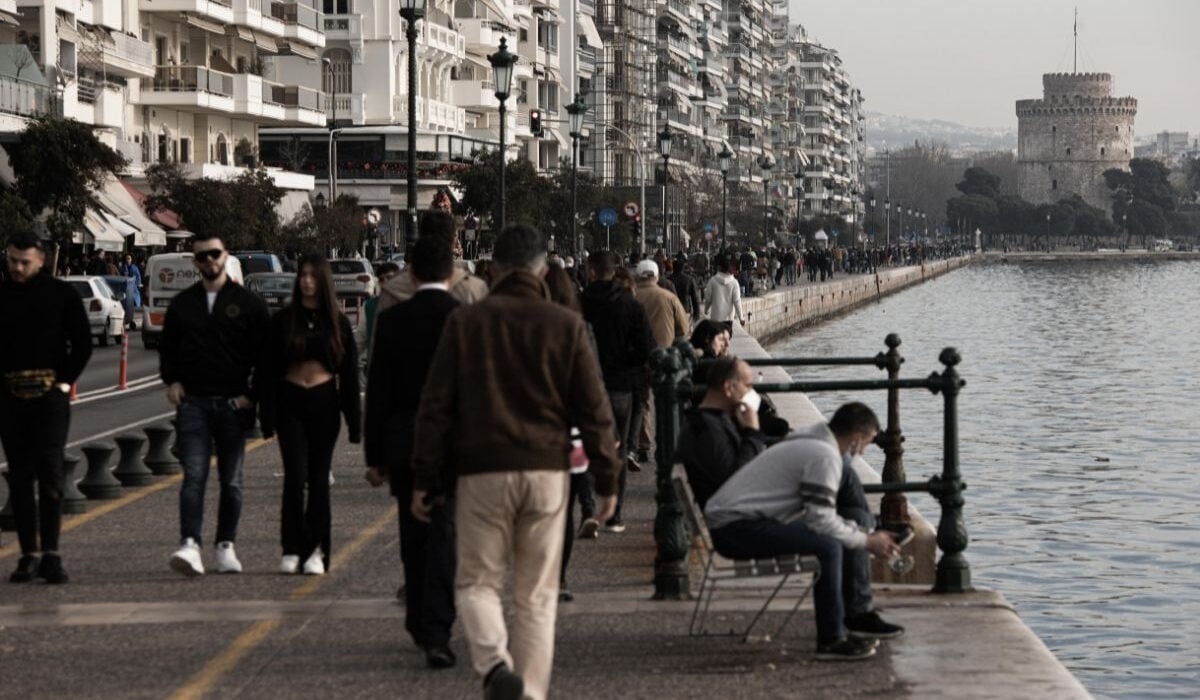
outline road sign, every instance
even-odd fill
[[[716,227],[714,223],[710,222],[704,222],[702,228],[705,233],[710,233],[714,231]]]
[[[618,220],[618,215],[615,209],[609,208],[604,208],[599,211],[598,216],[599,223],[604,226],[612,226],[616,224]],[[625,208],[628,209],[628,204]]]
[[[639,213],[640,209],[638,203],[633,201],[629,201],[624,205],[623,210],[624,214],[629,217],[634,217]]]
[[[368,211],[367,216],[368,221],[371,225],[375,225],[379,224],[382,218],[381,212],[377,208],[373,208]]]

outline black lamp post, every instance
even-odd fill
[[[582,126],[587,107],[581,94],[577,93],[573,102],[566,107],[569,119],[569,134],[572,140],[572,216],[571,221],[572,245],[574,249],[574,254],[577,260],[581,252],[581,247],[577,232],[577,178],[578,140],[581,135]]]
[[[498,110],[500,123],[499,129],[500,181],[500,229],[506,227],[506,101],[510,94],[511,82],[518,56],[508,50],[505,36],[500,39],[499,51],[488,56],[488,60],[493,70],[495,95],[499,102]]]
[[[763,243],[765,244],[769,236],[768,209],[768,204],[770,171],[774,168],[774,163],[770,156],[763,156],[758,159],[758,164],[763,172],[764,192],[763,225]]]
[[[663,159],[664,169],[663,202],[662,214],[663,218],[662,239],[661,243],[668,246],[669,225],[667,197],[667,186],[669,182],[669,162],[671,149],[672,133],[670,132],[669,125],[664,125],[663,130],[657,134],[659,150]]]
[[[407,190],[407,207],[405,227],[405,247],[406,253],[416,241],[417,233],[417,191],[418,175],[416,162],[417,112],[416,104],[417,92],[416,45],[418,34],[416,23],[424,19],[427,0],[403,0],[399,13],[407,23],[406,34],[408,45],[408,99]]]
[[[733,153],[728,149],[727,145],[723,145],[722,150],[718,153],[719,165],[722,175],[722,213],[721,244],[723,249],[727,244],[727,181],[728,173],[732,165]]]
[[[804,182],[806,173],[801,166],[794,174],[796,182],[796,203],[797,207],[796,224],[796,244],[799,248],[803,203],[803,198],[805,189]]]
[[[891,208],[891,204],[890,199],[884,199],[884,207],[886,222],[885,248],[890,248],[890,230]]]

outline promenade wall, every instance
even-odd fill
[[[798,328],[824,320],[910,286],[933,278],[970,263],[975,258],[967,256],[943,260],[936,260],[920,265],[880,269],[877,274],[838,276],[827,282],[784,287],[760,296],[743,299],[743,308],[748,316],[746,331],[760,342],[766,344]]]

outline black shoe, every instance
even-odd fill
[[[626,462],[626,467],[629,472],[642,472],[642,467],[632,456],[628,456]]]
[[[895,541],[898,546],[903,546],[911,542],[915,535],[913,528],[908,523],[886,523],[881,525],[876,529],[886,531],[891,533]]]
[[[425,648],[426,663],[429,668],[436,669],[445,669],[454,667],[457,661],[456,657],[452,650],[447,646],[432,646]]]
[[[398,602],[402,603],[406,602],[406,584],[401,584],[398,588],[396,592],[396,597]]]
[[[43,579],[49,584],[64,584],[68,582],[69,578],[62,565],[61,558],[58,554],[44,554],[38,568],[37,576]]]
[[[818,644],[815,656],[818,660],[835,661],[855,661],[867,659],[876,653],[876,643],[872,640],[863,640],[844,637],[828,644]]]
[[[508,668],[505,664],[501,663],[492,669],[485,678],[484,685],[484,700],[521,700],[524,689],[523,679]]]
[[[9,582],[14,583],[24,583],[32,581],[36,570],[38,569],[39,560],[37,556],[33,555],[24,555],[19,560],[17,567],[10,576]]]
[[[559,603],[573,602],[575,598],[571,592],[565,586],[561,587],[558,596]]]
[[[618,518],[614,518],[607,521],[604,526],[604,531],[612,533],[621,533],[625,531],[626,527],[623,522],[623,521]]]
[[[883,621],[876,611],[871,611],[853,616],[846,620],[846,626],[851,637],[863,639],[889,639],[901,636],[905,632],[904,627]]]

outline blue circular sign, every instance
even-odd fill
[[[618,221],[618,214],[616,210],[612,208],[604,208],[599,211],[598,216],[599,223],[604,226],[614,226]]]
[[[704,222],[703,227],[703,232],[707,233],[715,231],[715,224],[711,222]]]

